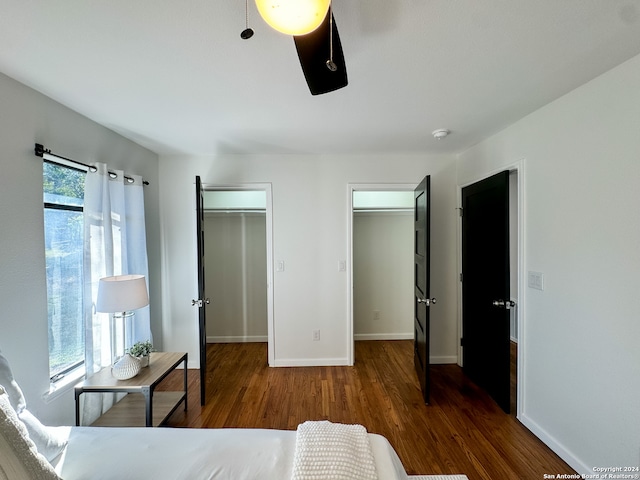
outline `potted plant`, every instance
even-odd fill
[[[139,359],[141,363],[141,367],[147,367],[149,364],[149,354],[155,350],[151,342],[148,339],[147,341],[134,343],[128,350],[129,354]]]

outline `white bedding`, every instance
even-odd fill
[[[119,480],[149,478],[160,480],[242,479],[279,480],[291,480],[296,439],[296,431],[260,429],[217,429],[58,427],[68,438],[68,445],[54,464],[57,472],[65,480]],[[393,480],[408,479],[404,469],[396,453],[384,437],[374,434],[368,434],[379,480]]]

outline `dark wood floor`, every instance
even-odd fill
[[[335,422],[363,424],[370,432],[384,435],[393,445],[409,474],[466,474],[470,480],[491,479],[541,479],[545,473],[576,473],[512,416],[505,414],[487,395],[466,379],[457,365],[437,365],[431,367],[432,392],[430,405],[424,405],[413,366],[412,341],[356,342],[356,365],[352,367],[309,367],[267,368],[267,344],[215,344],[209,346],[208,393],[206,406],[200,407],[198,370],[189,371],[189,412],[177,411],[168,421],[169,426],[208,428],[235,427],[294,429],[303,421],[325,419]],[[182,372],[175,372],[160,388],[179,389],[182,384]]]

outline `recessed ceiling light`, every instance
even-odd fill
[[[437,129],[432,132],[432,134],[436,139],[440,140],[446,137],[450,132],[448,129]]]

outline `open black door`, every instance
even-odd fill
[[[479,386],[486,390],[505,412],[510,412],[510,325],[509,310],[511,306],[509,286],[509,172],[505,171],[462,189],[462,270],[463,292],[462,297],[463,319],[463,371]]]
[[[201,180],[199,176],[196,176],[196,209],[197,217],[196,224],[197,246],[198,293],[198,299],[193,301],[193,304],[198,307],[199,313],[199,332],[200,366],[200,391],[201,405],[205,405],[206,401],[206,377],[207,371],[206,350],[207,346],[206,339],[206,305],[209,299],[205,299],[204,250],[204,198]]]
[[[414,303],[414,364],[419,380],[425,403],[429,403],[430,389],[430,374],[429,370],[430,346],[430,324],[429,309],[431,304],[435,303],[436,299],[430,297],[430,176],[426,176],[415,189],[414,198],[414,223],[415,227],[414,246],[414,290],[415,294]]]

